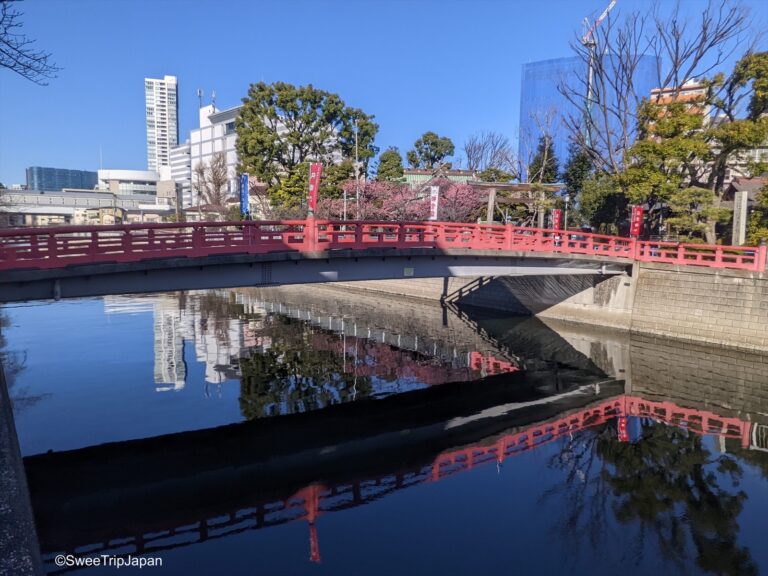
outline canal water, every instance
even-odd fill
[[[456,306],[442,307],[350,292],[331,287],[285,287],[113,297],[7,306],[0,310],[0,342],[46,570],[51,573],[115,574],[115,567],[57,566],[57,556],[140,558],[163,564],[140,571],[161,574],[768,574],[768,357],[583,328]]]

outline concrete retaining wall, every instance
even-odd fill
[[[464,304],[489,308],[517,314],[532,314],[544,319],[553,319],[630,331],[634,334],[648,334],[685,341],[698,342],[748,350],[768,351],[768,274],[731,270],[673,266],[660,264],[639,264],[634,267],[632,275],[542,276],[500,277],[479,282],[460,278],[380,281],[336,284],[348,289],[384,293],[438,302],[442,296],[453,297]]]
[[[8,392],[4,371],[0,364],[0,575],[32,576],[43,574],[43,567],[34,522],[25,472],[19,447],[11,403]]]

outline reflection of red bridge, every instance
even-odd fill
[[[739,440],[743,448],[749,447],[753,424],[736,418],[725,418],[711,412],[681,407],[669,401],[653,401],[634,396],[622,395],[600,403],[574,411],[557,419],[527,427],[523,430],[501,436],[490,443],[481,443],[441,453],[428,465],[383,476],[338,484],[329,487],[316,484],[306,486],[287,499],[259,502],[252,507],[229,512],[178,528],[141,535],[127,542],[123,538],[119,546],[110,542],[89,547],[80,554],[134,554],[153,553],[227,536],[250,530],[282,524],[296,520],[307,520],[310,528],[310,560],[320,562],[317,520],[321,514],[344,510],[375,501],[398,490],[419,484],[440,481],[456,474],[490,462],[503,463],[506,459],[538,448],[559,438],[601,425],[618,418],[618,439],[627,442],[626,417],[640,417],[679,427],[700,435],[712,435]],[[43,558],[50,563],[53,558],[52,553]],[[132,547],[131,552],[122,552],[127,547]]]
[[[427,385],[435,385],[467,379],[467,369],[477,372],[477,376],[482,377],[498,374],[515,372],[521,370],[517,365],[506,360],[500,360],[489,353],[474,351],[467,353],[467,367],[454,366],[443,363],[435,363],[432,359],[419,357],[418,353],[394,347],[392,345],[361,337],[346,336],[346,345],[334,335],[323,332],[312,334],[312,349],[338,351],[341,346],[340,354],[351,361],[345,365],[345,373],[361,377],[376,377],[388,380],[414,379]]]

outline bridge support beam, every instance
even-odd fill
[[[135,263],[114,263],[74,266],[63,269],[19,271],[5,274],[0,283],[0,302],[86,297],[114,294],[144,293],[196,289],[202,289],[408,278],[546,275],[617,274],[626,272],[627,265],[591,258],[560,258],[532,256],[525,253],[509,256],[493,252],[489,254],[437,253],[432,250],[386,250],[344,251],[306,255],[279,253],[260,255],[219,255],[196,259],[182,258],[143,261]]]

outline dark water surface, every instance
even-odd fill
[[[2,311],[5,364],[46,567],[53,573],[115,574],[115,567],[63,568],[55,566],[56,554],[161,558],[164,566],[117,573],[203,574],[768,574],[768,357],[583,329],[462,308],[449,309],[351,293],[328,287],[294,287],[120,297],[4,307]]]

